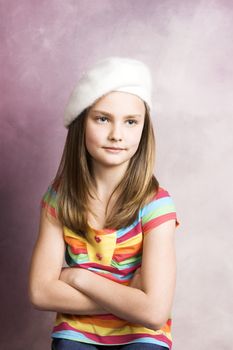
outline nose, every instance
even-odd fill
[[[108,139],[112,141],[122,141],[122,132],[121,128],[119,124],[113,124],[111,128],[109,134]]]

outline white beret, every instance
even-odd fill
[[[102,96],[112,91],[119,91],[128,92],[136,95],[146,102],[151,110],[152,106],[151,98],[152,82],[149,68],[142,62],[138,60],[125,57],[108,57],[99,61],[85,72],[81,77],[70,96],[65,109],[64,121],[64,125],[67,129],[73,120],[77,118],[82,111],[96,102]]]

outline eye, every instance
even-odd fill
[[[103,116],[96,116],[96,118],[97,122],[102,124],[107,123],[105,122],[109,119],[107,117]]]
[[[130,124],[128,125],[133,125],[139,123],[137,121],[133,119],[130,119],[126,121]]]

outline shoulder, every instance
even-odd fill
[[[144,214],[149,211],[151,207],[158,206],[162,203],[168,202],[172,202],[173,201],[172,197],[168,191],[168,190],[163,187],[159,186],[158,190],[154,191],[154,193],[146,203],[141,210],[142,214]]]
[[[57,202],[57,191],[56,187],[52,184],[49,184],[49,185],[45,191],[42,196],[41,203],[40,203],[42,208],[46,208],[47,209],[49,214],[56,218],[57,218],[57,207],[58,209]]]
[[[180,224],[177,218],[176,209],[174,201],[171,195],[167,189],[163,187],[159,186],[158,190],[155,193],[146,205],[140,210],[140,214],[143,230],[144,233],[148,231],[169,220],[175,219],[177,227]]]

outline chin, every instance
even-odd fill
[[[122,166],[129,162],[129,161],[127,158],[126,160],[116,161],[118,160],[114,161],[100,161],[101,164],[107,167]]]

